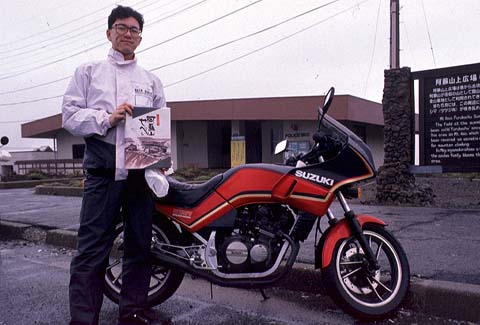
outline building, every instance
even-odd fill
[[[8,177],[14,174],[24,174],[28,171],[33,169],[40,170],[45,167],[42,163],[54,160],[55,156],[54,150],[49,146],[41,146],[41,147],[28,150],[8,150],[8,159],[1,159],[2,157],[0,155],[0,176]]]
[[[266,162],[275,163],[282,162],[282,157],[273,156],[274,145],[285,138],[290,140],[292,150],[308,150],[312,142],[311,138],[317,127],[318,108],[323,102],[323,96],[305,96],[297,97],[255,98],[169,102],[167,106],[171,107],[172,152],[175,168],[181,168],[187,166],[196,166],[200,168],[230,168],[231,140],[241,138],[245,140],[246,163]],[[381,104],[348,95],[337,95],[328,113],[356,133],[371,147],[377,168],[383,164],[383,114]],[[84,144],[82,139],[74,137],[61,128],[61,114],[52,116],[31,122],[22,125],[22,136],[28,138],[53,138],[57,151],[57,159],[79,159],[83,157]]]

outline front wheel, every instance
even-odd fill
[[[153,264],[149,290],[148,294],[147,303],[149,307],[155,306],[160,304],[173,295],[182,282],[184,274],[183,272],[158,265]],[[109,258],[109,264],[106,270],[104,281],[105,294],[109,299],[118,304],[120,297],[120,293],[122,282],[122,267],[123,245],[123,224],[119,224],[116,228],[114,243]],[[165,222],[157,223],[152,224],[152,246],[154,241],[169,244],[177,244],[177,232],[174,226]]]
[[[384,318],[397,309],[405,297],[409,288],[410,278],[410,272],[407,257],[401,246],[393,236],[381,226],[373,224],[368,224],[363,227],[363,232],[380,266],[380,270],[370,270],[363,251],[358,241],[353,237],[343,239],[337,243],[331,263],[326,268],[322,269],[322,278],[330,297],[343,309],[357,318],[368,319],[375,319]]]

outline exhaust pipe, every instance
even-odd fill
[[[225,287],[247,288],[247,289],[268,287],[282,279],[292,267],[295,261],[299,251],[299,244],[292,241],[290,237],[286,236],[292,250],[285,266],[278,272],[264,278],[238,279],[223,279],[207,271],[196,269],[188,263],[173,256],[170,256],[154,249],[150,252],[154,263],[174,269],[177,269],[190,274],[207,280],[214,284]]]

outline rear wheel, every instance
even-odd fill
[[[153,264],[147,303],[151,307],[160,304],[172,296],[180,285],[183,279],[184,273],[179,271],[162,266]],[[116,229],[114,243],[109,258],[109,264],[106,270],[104,282],[105,294],[109,299],[118,304],[119,303],[120,293],[122,282],[122,267],[123,245],[123,224],[119,224]],[[178,232],[172,225],[165,223],[157,223],[152,225],[152,246],[154,238],[158,242],[173,244],[177,243],[177,236]]]
[[[407,258],[401,246],[393,236],[381,226],[371,224],[364,226],[363,232],[379,263],[381,269],[371,271],[358,241],[353,237],[344,239],[337,243],[330,265],[322,270],[322,277],[330,297],[347,312],[358,318],[373,319],[384,318],[397,309],[405,297],[409,287],[410,273]]]

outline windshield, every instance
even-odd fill
[[[361,154],[364,159],[370,164],[373,170],[375,170],[374,162],[372,156],[371,151],[367,145],[354,133],[349,129],[342,124],[326,114],[323,119],[322,124],[320,128],[320,132],[331,136],[342,143],[342,147],[349,145]]]

